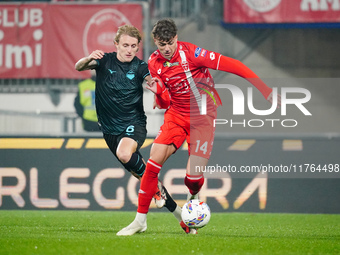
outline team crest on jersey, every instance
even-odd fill
[[[167,61],[163,63],[163,66],[166,67],[178,66],[179,64],[179,62],[177,62],[171,63]]]
[[[182,68],[183,68],[185,72],[189,71],[189,65],[187,61],[183,61],[182,64]]]
[[[131,70],[127,72],[126,77],[131,80],[135,77],[135,73]]]

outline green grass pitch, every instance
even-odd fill
[[[340,254],[340,215],[327,215],[289,214],[213,213],[209,225],[199,230],[199,235],[188,235],[184,233],[175,219],[170,213],[154,212],[148,214],[148,230],[144,233],[128,237],[117,237],[116,232],[130,223],[134,218],[135,212],[65,211],[24,211],[18,210],[12,211],[0,210],[0,254],[125,254],[172,254],[286,254]]]

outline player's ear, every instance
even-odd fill
[[[136,52],[136,54],[139,50],[139,47],[138,45]]]

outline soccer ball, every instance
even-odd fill
[[[190,228],[201,228],[205,226],[209,222],[211,215],[210,209],[208,205],[204,202],[195,199],[189,201],[182,207],[182,211],[181,216],[184,223]]]

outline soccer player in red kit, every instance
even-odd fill
[[[255,73],[239,61],[199,47],[191,43],[178,41],[177,28],[173,20],[169,19],[158,20],[152,31],[154,40],[158,49],[149,58],[148,66],[152,79],[147,88],[155,93],[157,107],[167,109],[164,115],[164,122],[152,146],[149,158],[139,191],[137,215],[134,221],[128,226],[119,231],[116,235],[132,235],[138,232],[146,226],[146,218],[152,198],[157,188],[158,175],[165,161],[187,140],[189,156],[184,182],[189,191],[188,200],[196,198],[204,182],[204,174],[196,169],[203,169],[207,164],[212,150],[215,131],[214,122],[216,118],[217,107],[222,103],[214,87],[214,83],[209,68],[235,74],[246,79],[258,89],[267,100],[272,101],[272,89],[262,82]],[[187,229],[186,233],[196,233],[196,229]],[[181,221],[181,225],[185,230],[185,225]]]

